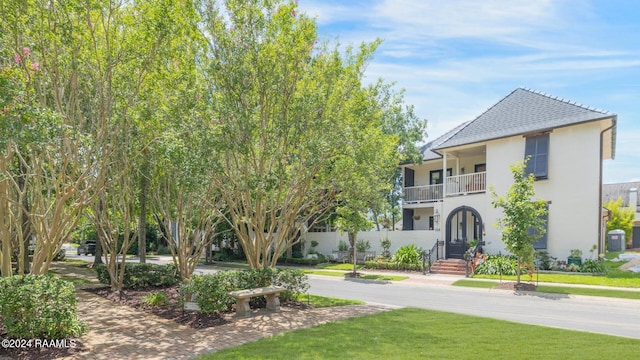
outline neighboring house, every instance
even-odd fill
[[[586,258],[593,245],[598,245],[599,252],[604,251],[604,233],[602,225],[602,160],[614,158],[617,115],[598,110],[519,87],[475,119],[459,126],[423,147],[424,161],[420,164],[403,164],[404,184],[403,217],[403,232],[407,234],[416,231],[423,232],[430,242],[421,246],[430,249],[436,240],[444,240],[444,258],[462,258],[470,240],[485,240],[485,250],[490,253],[505,252],[500,231],[495,225],[503,210],[492,207],[491,187],[501,196],[507,192],[513,180],[509,167],[517,161],[530,156],[527,170],[536,176],[535,197],[548,201],[547,234],[535,244],[536,249],[546,250],[552,256],[562,259],[567,257],[572,249],[580,249]]]
[[[612,200],[617,200],[618,198],[622,198],[624,208],[629,208],[634,210],[635,214],[635,220],[632,235],[632,248],[640,248],[640,198],[637,193],[640,189],[640,182],[628,182],[624,183],[603,184],[602,199],[603,205]]]

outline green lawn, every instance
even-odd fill
[[[407,276],[398,275],[374,274],[368,274],[364,275],[360,275],[360,279],[374,280],[395,281],[400,281],[410,278]],[[305,274],[317,275],[339,277],[344,277],[348,271],[339,271],[317,270],[304,270]]]
[[[304,270],[302,271],[306,274],[315,275],[329,276],[338,277],[344,277],[344,276],[346,272],[337,271],[319,270]]]
[[[81,259],[73,258],[75,259],[69,258],[65,258],[64,261],[65,265],[69,266],[78,267],[85,267],[89,264],[94,262]]]
[[[640,300],[640,291],[631,291],[610,289],[588,288],[540,285],[537,288],[537,292],[544,293],[549,293],[573,295],[598,296],[602,297],[621,298],[637,300]],[[488,288],[493,288],[499,283],[492,281],[464,280],[458,280],[451,285],[465,287]]]
[[[334,270],[353,271],[353,264],[351,263],[345,263],[337,264],[329,263],[325,263],[323,264],[318,264],[316,267],[324,269]],[[362,268],[361,264],[356,266],[358,270]]]
[[[321,296],[310,294],[298,294],[297,301],[308,304],[316,308],[352,305],[361,305],[366,303],[358,300],[352,300]]]
[[[505,321],[434,311],[405,308],[378,314],[330,323],[315,327],[282,334],[203,356],[197,359],[599,359],[603,358],[628,359],[635,358],[640,350],[640,340],[514,323]]]

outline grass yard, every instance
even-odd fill
[[[539,285],[536,292],[545,293],[576,295],[594,296],[640,300],[640,291],[631,291],[611,289],[590,288],[570,287],[557,286]],[[459,280],[451,284],[454,286],[484,288],[490,289],[495,287],[499,283],[492,281],[461,280]]]
[[[394,281],[400,281],[410,278],[407,276],[397,275],[375,274],[366,274],[359,277],[361,279],[373,280]],[[340,271],[318,270],[304,270],[304,274],[317,275],[338,277],[344,277],[348,271]]]
[[[89,264],[94,262],[81,259],[73,258],[65,258],[63,263],[67,266],[80,267],[85,267]]]
[[[303,303],[308,304],[316,308],[329,307],[337,306],[358,305],[362,305],[366,303],[358,300],[352,300],[321,296],[310,294],[298,294],[296,300]]]
[[[316,267],[324,269],[332,270],[353,271],[353,263],[343,263],[339,264],[329,263],[323,263],[325,264],[320,264],[316,266]],[[356,266],[358,270],[362,268],[361,264]]]
[[[635,358],[640,350],[640,340],[514,323],[505,321],[434,311],[405,308],[373,315],[336,322],[283,334],[199,357],[196,359],[555,359],[599,359],[603,358],[628,359]]]

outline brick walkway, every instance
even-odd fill
[[[89,292],[78,290],[78,317],[89,326],[89,331],[79,339],[89,350],[75,355],[70,359],[188,359],[200,354],[212,352],[288,331],[315,326],[333,321],[385,311],[390,307],[371,305],[361,305],[301,310],[283,307],[279,313],[270,313],[263,310],[255,311],[251,318],[235,319],[229,314],[227,318],[231,323],[211,328],[198,330],[189,328],[151,314],[138,311],[126,306],[117,304]],[[52,270],[70,276],[96,279],[84,269],[56,266]],[[95,280],[90,283],[80,287],[95,286]]]

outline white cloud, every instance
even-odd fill
[[[467,37],[474,38],[483,37],[502,38],[507,39],[543,27],[557,27],[556,14],[556,2],[547,0],[529,1],[499,0],[486,0],[482,1],[470,0],[452,1],[448,0],[424,1],[419,2],[411,0],[388,0],[375,4],[368,18],[377,26],[397,29],[396,33],[406,32],[415,36],[425,36],[443,38],[454,38]]]
[[[406,89],[405,101],[415,106],[416,114],[429,120],[428,129],[431,140],[463,122],[473,119],[517,87],[526,87],[612,111],[619,115],[618,139],[616,160],[604,162],[605,182],[620,182],[640,178],[640,155],[636,155],[637,141],[640,137],[640,131],[634,121],[640,89],[637,79],[640,75],[640,52],[636,45],[640,32],[637,22],[618,23],[620,5],[614,5],[615,9],[607,9],[604,2],[591,2],[583,0],[430,0],[426,1],[404,0],[316,0],[300,0],[301,9],[317,16],[321,35],[326,39],[339,38],[342,43],[359,43],[381,37],[384,41],[366,72],[367,81],[374,81],[379,77],[396,82],[398,87]],[[637,5],[627,5],[626,12],[637,11]]]

